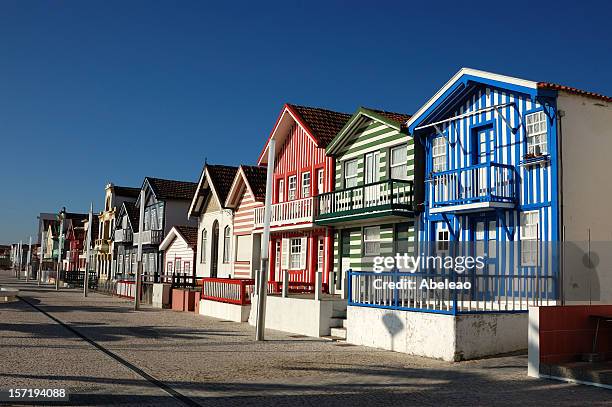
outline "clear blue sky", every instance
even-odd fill
[[[488,1],[479,3],[452,1],[406,2],[303,2],[107,1],[0,1],[0,177],[0,242],[7,243],[35,234],[37,213],[58,211],[64,205],[71,211],[86,211],[91,200],[98,211],[103,203],[103,186],[110,181],[120,185],[140,186],[144,175],[196,181],[206,156],[211,163],[254,163],[284,101],[352,112],[360,105],[412,113],[461,67],[466,66],[536,80],[557,82],[612,95],[612,7],[609,1],[506,2]]]

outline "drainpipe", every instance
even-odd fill
[[[561,236],[560,249],[560,267],[559,282],[560,286],[559,293],[561,301],[561,305],[565,305],[564,290],[564,247],[565,239],[564,216],[563,182],[563,160],[562,137],[562,119],[565,115],[565,111],[561,110],[557,110],[557,129],[558,169],[557,180],[558,178],[558,187],[559,195],[558,193],[559,205],[559,224],[558,229]]]

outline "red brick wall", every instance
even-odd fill
[[[579,360],[582,354],[591,353],[596,324],[596,320],[588,316],[593,315],[612,315],[612,305],[605,305],[581,306],[556,306],[539,308],[539,338],[540,362],[544,364],[555,364]],[[602,321],[600,325],[596,352],[605,353],[607,357],[612,357],[612,323],[606,323]]]

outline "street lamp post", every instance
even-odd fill
[[[26,277],[26,282],[29,282],[29,277],[31,265],[32,245],[32,238],[30,235],[29,240],[28,253],[26,271],[25,269]]]
[[[23,241],[20,241],[19,245],[18,256],[18,260],[17,279],[19,280],[21,277],[21,271],[23,260]]]
[[[86,241],[86,260],[85,265],[84,284],[83,293],[84,297],[87,297],[89,278],[90,257],[91,251],[91,243],[93,220],[93,203],[91,203],[90,208],[88,219],[88,227]]]
[[[137,255],[137,266],[136,273],[134,306],[134,310],[139,310],[140,306],[140,296],[142,281],[141,283],[142,275],[142,262],[143,252],[142,237],[144,225],[144,217],[145,195],[145,191],[141,189],[139,201],[140,206],[139,209],[139,219]]]
[[[61,273],[62,265],[62,253],[64,241],[63,236],[63,232],[64,222],[66,215],[65,206],[60,212],[58,216],[60,222],[58,240],[58,262],[56,279],[55,284],[56,282],[56,291],[59,291],[60,284],[59,283]]]
[[[39,272],[37,278],[37,283],[39,287],[42,279],[43,269],[43,264],[45,252],[44,247],[45,249],[45,234],[44,227],[41,233],[40,247],[39,264]]]

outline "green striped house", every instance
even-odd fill
[[[423,186],[423,148],[408,136],[403,125],[410,115],[363,108],[358,109],[344,127],[327,146],[326,154],[335,157],[335,191],[319,195],[315,220],[317,224],[334,226],[334,272],[345,271],[350,268],[355,271],[372,271],[374,256],[392,256],[396,253],[413,252],[416,236],[416,213],[418,204],[422,202]]]

